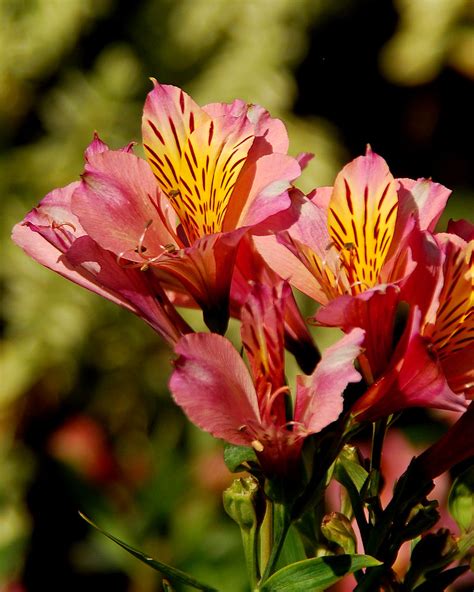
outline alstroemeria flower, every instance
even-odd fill
[[[116,255],[101,246],[87,234],[78,218],[72,211],[72,199],[80,184],[76,182],[51,192],[13,229],[12,238],[31,257],[43,265],[72,281],[120,305],[140,316],[171,344],[175,343],[181,336],[191,330],[171,304],[165,292],[150,271],[144,272],[137,269],[124,267],[118,263]],[[86,160],[107,150],[107,146],[96,137],[86,151]],[[132,177],[136,174],[134,181],[139,184],[139,171],[129,170],[128,174]],[[134,158],[126,149],[116,154]]]
[[[224,337],[214,334],[199,333],[183,337],[174,348],[178,356],[170,382],[170,389],[176,401],[184,410],[192,422],[217,437],[237,445],[253,446],[265,472],[269,475],[288,475],[300,453],[304,439],[311,434],[318,432],[339,418],[343,408],[342,394],[348,383],[361,380],[352,363],[360,352],[360,345],[363,339],[363,330],[355,329],[326,351],[312,375],[297,377],[295,404],[292,417],[287,417],[285,397],[289,391],[284,379],[283,309],[285,300],[283,293],[289,286],[274,288],[256,284],[242,314],[242,341],[249,361],[250,371],[232,344]]]
[[[416,266],[412,244],[413,236],[433,228],[440,216],[450,192],[445,187],[427,180],[394,179],[383,159],[368,148],[365,156],[357,158],[343,168],[336,178],[334,186],[317,189],[307,199],[295,192],[293,196],[293,209],[298,215],[286,231],[278,235],[279,246],[274,238],[262,236],[256,239],[259,250],[272,268],[296,287],[323,305],[314,318],[320,325],[341,327],[345,332],[357,327],[365,328],[364,356],[360,361],[366,379],[371,381],[383,372],[392,353],[393,331],[399,291]]]
[[[182,90],[173,86],[161,85],[156,82],[154,88],[148,95],[143,112],[143,140],[147,163],[131,154],[103,153],[89,160],[80,189],[74,196],[73,209],[88,234],[100,245],[115,253],[122,263],[153,269],[154,273],[172,289],[190,296],[203,310],[205,321],[217,333],[225,330],[229,314],[229,292],[237,246],[245,230],[289,206],[288,186],[301,173],[297,160],[287,155],[288,139],[282,122],[272,118],[260,107],[247,105],[242,100],[229,104],[211,104],[201,108]],[[140,169],[140,179],[128,172]],[[168,235],[166,242],[160,238],[164,234]]]
[[[467,404],[466,399],[474,399],[474,240],[467,242],[454,234],[440,234],[433,237],[442,254],[442,260],[438,268],[438,274],[428,281],[425,271],[427,265],[419,265],[413,276],[414,284],[425,284],[410,296],[412,308],[407,328],[398,345],[388,370],[355,404],[353,411],[361,419],[374,419],[410,406],[420,406],[462,411]],[[426,305],[424,290],[431,294],[431,301]]]

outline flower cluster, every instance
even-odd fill
[[[250,449],[247,467],[259,478],[300,481],[300,495],[292,504],[294,517],[303,516],[321,473],[328,470],[354,431],[367,422],[383,421],[408,407],[427,407],[464,412],[474,395],[474,226],[466,221],[450,222],[446,233],[435,230],[451,191],[429,179],[395,179],[383,158],[370,150],[343,167],[331,187],[320,187],[305,196],[294,184],[311,155],[288,156],[288,138],[284,124],[260,107],[237,100],[230,104],[215,103],[200,107],[183,90],[156,82],[147,98],[143,115],[143,159],[134,154],[134,144],[112,151],[96,134],[85,152],[85,165],[80,180],[51,192],[14,228],[13,239],[31,257],[65,277],[117,303],[141,317],[173,347],[176,354],[169,390],[192,422],[226,442]],[[344,336],[320,356],[307,324],[340,328]],[[447,467],[474,453],[473,439],[452,437]],[[200,308],[209,333],[196,333],[178,313],[179,307]],[[293,294],[292,286],[320,305],[309,323],[302,317]],[[326,461],[305,462],[305,441],[315,449],[333,435]],[[293,387],[288,385],[285,372],[285,348],[294,355],[302,371]],[[240,320],[242,352],[224,336],[230,316]]]

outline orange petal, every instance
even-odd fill
[[[160,84],[154,80],[154,89],[148,94],[145,104],[142,123],[142,130],[145,153],[161,189],[167,194],[172,190],[178,188],[181,170],[182,157],[188,136],[198,127],[209,121],[210,117],[182,90],[173,86]]]
[[[337,176],[329,204],[328,223],[330,236],[341,254],[342,261],[354,293],[358,293],[377,284],[379,275],[390,247],[395,227],[398,203],[395,181],[384,159],[368,150],[366,156],[360,157],[348,164]]]

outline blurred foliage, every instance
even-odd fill
[[[129,314],[71,284],[29,260],[9,239],[10,228],[51,189],[68,183],[82,172],[82,152],[96,129],[113,148],[140,139],[140,115],[150,76],[185,87],[198,102],[229,101],[236,97],[261,104],[287,122],[293,155],[303,150],[317,153],[300,183],[303,189],[331,183],[339,166],[350,157],[336,124],[317,114],[300,117],[292,111],[299,91],[295,71],[308,53],[312,29],[356,6],[358,0],[317,1],[311,0],[145,0],[135,3],[117,0],[0,0],[0,130],[0,188],[2,197],[1,282],[3,292],[0,411],[0,590],[81,590],[100,581],[105,589],[146,592],[158,589],[157,576],[82,523],[75,510],[83,510],[110,531],[158,557],[215,584],[225,581],[228,592],[246,589],[239,535],[221,508],[221,491],[231,482],[222,460],[221,445],[186,423],[166,391],[170,352],[151,330]],[[400,15],[398,29],[379,54],[382,72],[397,84],[417,85],[434,78],[447,62],[466,76],[472,76],[474,64],[468,0],[398,0],[395,5]],[[315,95],[329,91],[313,81]]]

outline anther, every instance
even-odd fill
[[[251,443],[252,448],[257,452],[262,452],[264,449],[264,447],[262,443],[258,440],[253,440]]]

